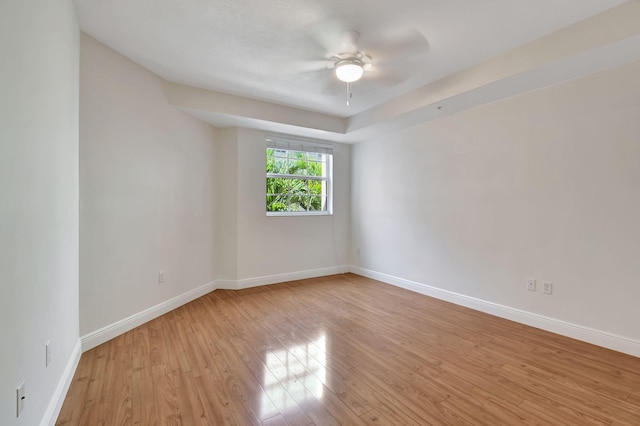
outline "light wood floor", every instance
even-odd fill
[[[495,425],[547,424],[552,425],[625,424],[640,425],[640,359],[610,351],[430,298],[355,275],[347,274],[236,291],[218,290],[83,354],[57,423],[61,425],[227,425],[331,425],[336,424],[421,425],[478,424]]]

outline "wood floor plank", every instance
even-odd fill
[[[93,368],[95,357],[89,356],[81,358],[73,378],[74,387],[70,387],[64,402],[73,406],[78,405],[82,405],[86,406],[86,398],[88,389],[91,379],[94,375]],[[82,414],[82,410],[69,410],[60,413],[57,424],[66,426],[71,425],[80,425],[80,418]]]
[[[363,414],[361,417],[363,421],[366,425],[373,425],[377,426],[384,425],[396,425],[419,426],[429,425],[425,422],[418,422],[397,410],[390,408],[387,406],[381,405],[381,406],[368,412]]]
[[[113,347],[113,357],[110,364],[113,365],[110,380],[107,386],[108,393],[106,393],[104,399],[105,403],[113,400],[114,404],[107,404],[110,408],[107,416],[108,423],[113,424],[123,425],[131,423],[132,409],[131,403],[132,397],[132,391],[133,361],[131,344],[125,344]]]
[[[56,425],[170,424],[175,425],[397,425],[524,425],[528,424],[555,425],[640,425],[640,359],[635,358],[438,300],[352,274],[341,274],[236,291],[217,290],[83,354],[58,418]]]

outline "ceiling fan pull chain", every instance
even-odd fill
[[[350,84],[348,81],[346,84],[346,105],[349,106],[350,104],[351,92],[350,88]]]

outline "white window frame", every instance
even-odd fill
[[[325,182],[326,188],[326,210],[318,211],[306,211],[298,212],[288,211],[276,212],[266,211],[266,198],[268,194],[265,192],[265,210],[267,216],[328,216],[333,215],[333,146],[329,144],[325,144],[313,141],[295,139],[278,136],[266,136],[265,162],[266,160],[266,153],[268,148],[313,153],[321,153],[327,155],[326,166],[326,177],[319,177],[300,175],[290,175],[265,173],[265,183],[267,178],[279,177],[286,178],[300,178],[310,180],[316,180]]]

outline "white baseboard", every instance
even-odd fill
[[[52,396],[40,423],[41,426],[50,426],[54,425],[56,421],[76,370],[81,356],[82,350],[81,340],[79,338],[74,347],[60,379]]]
[[[579,325],[525,311],[442,289],[428,285],[351,265],[350,272],[429,296],[493,315],[565,336],[638,357],[640,357],[640,341]]]
[[[349,266],[346,265],[342,266],[331,267],[309,270],[273,275],[237,280],[216,280],[216,288],[223,289],[239,290],[259,286],[310,278],[339,274],[349,272]]]
[[[217,288],[215,282],[210,282],[152,307],[85,335],[81,337],[82,347],[83,352],[93,348],[128,331],[198,298],[209,293]]]
[[[82,351],[87,351],[130,330],[217,289],[225,289],[238,290],[258,286],[303,279],[349,272],[349,265],[309,270],[237,280],[226,280],[220,279],[197,288],[116,322],[81,337]]]

